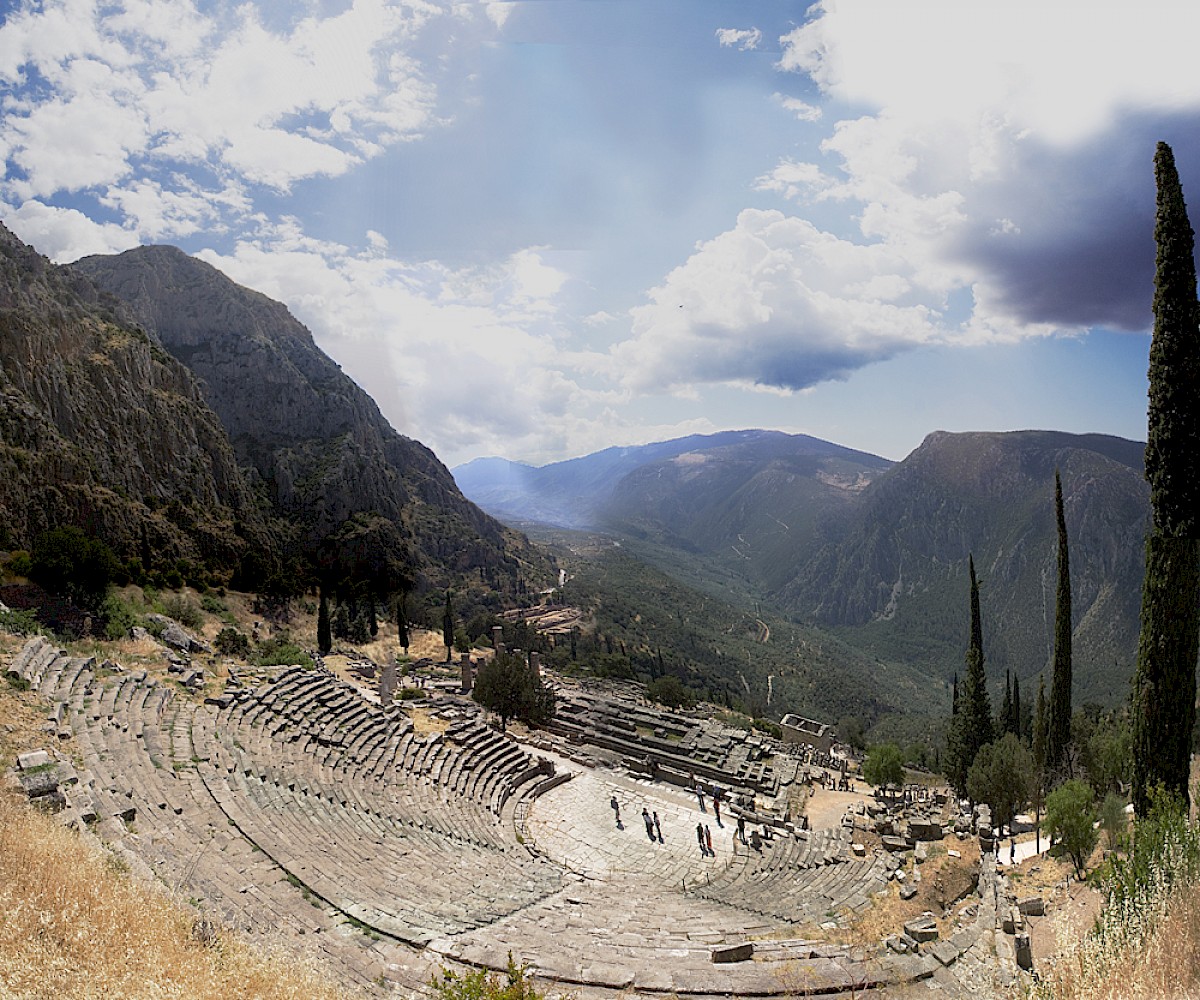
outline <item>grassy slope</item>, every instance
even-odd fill
[[[228,931],[220,931],[215,945],[204,947],[191,936],[195,912],[158,886],[139,883],[95,839],[86,839],[26,804],[16,791],[0,788],[0,998],[156,998],[263,998],[267,1000],[333,1000],[356,995],[336,984],[315,961],[289,954],[264,954]],[[36,694],[19,691],[0,679],[0,772],[6,772],[19,753],[44,746],[44,706]],[[0,631],[0,660],[6,662],[25,640]],[[56,748],[70,755],[70,740]],[[118,654],[116,643],[107,652]]]

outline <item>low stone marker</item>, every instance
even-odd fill
[[[938,928],[932,914],[927,913],[922,916],[909,921],[904,924],[904,932],[914,940],[922,943],[937,940],[939,935]]]
[[[1033,968],[1033,962],[1030,935],[1026,933],[1018,935],[1015,939],[1015,945],[1016,959],[1018,966],[1026,971],[1031,971]]]
[[[1018,908],[1021,914],[1028,916],[1043,916],[1045,912],[1044,899],[1040,896],[1034,896],[1019,900],[1018,904]]]
[[[752,941],[736,945],[715,947],[711,951],[711,961],[715,964],[721,964],[748,961],[753,958],[754,948]]]

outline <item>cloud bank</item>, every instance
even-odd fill
[[[795,214],[746,210],[729,231],[705,241],[633,311],[632,336],[617,349],[624,383],[642,392],[656,386],[675,391],[713,382],[802,390],[923,344],[963,344],[1077,333],[1091,326],[1140,331],[1148,325],[1153,253],[1153,149],[1158,138],[1170,140],[1200,190],[1200,71],[1189,52],[1195,19],[1184,6],[1159,0],[1136,11],[1115,2],[1093,5],[1085,18],[1068,2],[962,4],[941,0],[883,4],[862,0],[814,5],[806,22],[782,37],[779,69],[808,77],[839,113],[816,158],[786,157],[756,180],[754,190],[788,200]],[[804,217],[826,215],[836,206],[852,214],[857,233],[824,231]],[[804,122],[818,120],[805,100],[777,97]]]

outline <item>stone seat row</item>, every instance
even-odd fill
[[[273,738],[303,742],[318,758],[350,773],[368,768],[378,777],[383,746],[398,724],[378,707],[366,702],[349,687],[326,673],[295,670],[284,672],[272,685],[229,706],[229,722],[244,721],[249,727],[265,726]],[[533,762],[513,741],[473,720],[454,725],[446,734],[447,739],[410,737],[392,757],[392,765],[413,774],[427,775],[435,782],[481,802],[498,816],[512,791]],[[405,720],[399,726],[412,726]]]
[[[836,831],[823,831],[807,840],[779,836],[763,842],[761,854],[738,844],[734,864],[721,876],[706,884],[693,886],[692,891],[697,895],[758,914],[794,923],[821,922],[842,910],[863,908],[873,893],[880,891],[886,884],[886,873],[880,859],[848,859],[840,847],[830,845],[839,840]]]

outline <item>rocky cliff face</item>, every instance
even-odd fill
[[[986,658],[993,676],[1012,668],[1022,679],[1040,672],[1051,654],[1053,641],[1057,540],[1053,505],[1055,468],[1061,471],[1071,562],[1077,697],[1111,703],[1122,699],[1136,649],[1148,490],[1142,474],[1143,444],[1112,437],[1029,431],[1005,433],[932,433],[916,451],[864,490],[859,504],[849,510],[816,556],[802,564],[781,594],[793,610],[844,629],[844,634],[906,659],[961,667],[967,624],[966,559],[972,552],[980,576]]]
[[[0,225],[0,530],[11,547],[27,547],[38,533],[54,525],[75,524],[105,539],[123,559],[139,557],[147,568],[172,566],[179,560],[235,567],[249,546],[267,544],[269,527],[238,467],[227,437],[190,373],[145,332],[123,323],[90,283],[44,259]]]
[[[410,577],[427,576],[442,583],[461,573],[476,573],[503,590],[515,586],[524,567],[542,560],[524,539],[481,512],[461,495],[449,472],[427,447],[396,432],[381,415],[375,403],[316,346],[309,332],[280,303],[236,284],[212,267],[170,247],[142,247],[114,257],[87,257],[72,267],[112,295],[199,380],[205,397],[233,442],[239,464],[259,482],[273,506],[295,526],[302,549],[321,561],[374,558],[367,550],[386,551],[391,565]]]

